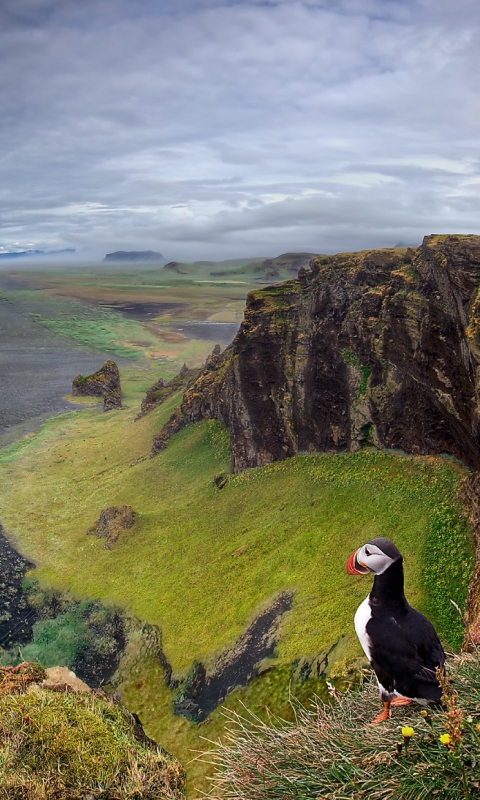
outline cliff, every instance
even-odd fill
[[[164,448],[167,437],[187,424],[215,417],[230,429],[233,472],[289,457],[300,451],[350,452],[368,444],[419,454],[449,453],[477,471],[480,467],[479,403],[480,327],[480,236],[428,235],[419,248],[384,249],[313,258],[308,269],[301,269],[297,279],[249,293],[242,325],[233,343],[215,363],[203,371],[153,443],[152,455]]]

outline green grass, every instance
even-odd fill
[[[138,358],[140,354],[138,348],[121,343],[130,335],[131,340],[135,340],[135,334],[145,336],[141,326],[122,320],[120,316],[113,313],[101,312],[94,313],[91,308],[89,311],[73,315],[66,313],[64,318],[58,319],[44,317],[36,314],[36,321],[58,334],[62,335],[93,348],[127,358]],[[154,343],[152,338],[150,345]]]
[[[171,361],[178,369],[185,361],[190,364],[200,365],[214,346],[214,342],[200,341],[189,339],[180,340],[172,345],[165,341],[145,325],[137,321],[125,318],[118,312],[99,309],[92,306],[64,301],[59,302],[61,309],[54,318],[38,314],[33,315],[36,321],[58,334],[69,338],[81,344],[97,350],[132,359],[158,359],[166,362]]]
[[[450,597],[462,606],[471,566],[471,546],[455,498],[461,471],[456,465],[379,453],[360,453],[334,456],[307,455],[231,477],[221,493],[213,485],[213,475],[228,469],[229,457],[227,434],[217,422],[206,422],[181,431],[157,459],[133,463],[149,453],[150,435],[179,399],[172,398],[162,407],[156,424],[152,415],[133,423],[134,410],[131,406],[107,417],[94,408],[50,422],[21,458],[3,464],[0,518],[18,539],[24,551],[37,563],[39,580],[78,595],[104,599],[128,606],[138,617],[162,626],[167,654],[176,670],[187,670],[193,659],[209,660],[215,652],[234,641],[262,604],[286,587],[296,591],[295,607],[279,651],[285,660],[316,652],[350,628],[353,609],[368,589],[368,582],[347,577],[344,566],[350,551],[374,536],[387,535],[394,539],[405,556],[409,594],[415,603],[429,606],[450,647],[460,641]],[[110,553],[85,533],[105,506],[130,503],[138,513],[138,521]],[[435,579],[425,585],[420,572],[429,564],[441,587],[435,592]],[[332,596],[344,598],[332,604]],[[427,590],[435,594],[431,603]]]
[[[286,618],[272,670],[240,692],[234,692],[226,702],[234,707],[241,699],[258,710],[267,703],[286,714],[290,665],[298,656],[314,656],[344,636],[335,671],[360,654],[352,623],[355,609],[370,589],[370,579],[346,575],[345,565],[350,552],[376,535],[392,538],[405,557],[407,599],[431,618],[448,648],[458,647],[462,634],[460,620],[449,599],[463,606],[474,563],[472,533],[455,498],[465,470],[453,461],[365,450],[343,455],[305,455],[230,477],[222,492],[214,488],[213,475],[228,471],[230,456],[227,431],[217,422],[207,421],[187,428],[171,439],[166,450],[154,459],[147,459],[153,437],[180,399],[175,395],[150,414],[134,423],[149,377],[142,372],[122,373],[125,408],[105,415],[96,405],[49,421],[37,434],[0,452],[0,519],[23,553],[39,565],[34,575],[43,585],[115,604],[162,629],[163,648],[177,675],[186,675],[195,659],[211,665],[218,654],[236,640],[257,613],[278,591],[295,590],[294,610]],[[186,763],[190,749],[201,749],[201,736],[220,735],[224,723],[218,710],[208,725],[199,727],[171,715],[171,698],[158,663],[155,670],[147,658],[124,676],[121,690],[126,703],[142,717],[148,732]],[[134,526],[123,535],[111,552],[100,541],[85,535],[104,507],[131,504],[138,515]],[[195,762],[189,769],[192,782],[202,781],[206,767]]]

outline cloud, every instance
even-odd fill
[[[112,249],[157,249],[174,259],[269,254],[292,249],[326,251],[419,240],[422,234],[434,231],[478,231],[479,134],[480,102],[477,88],[479,7],[468,0],[458,0],[454,7],[446,0],[313,0],[237,1],[231,0],[82,0],[4,0],[0,8],[0,100],[3,121],[0,130],[0,245],[9,249],[15,241],[30,241],[38,249],[69,247],[89,248],[99,254]]]

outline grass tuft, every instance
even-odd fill
[[[148,740],[140,741],[133,718],[123,708],[112,701],[94,694],[82,693],[57,693],[47,690],[38,690],[26,693],[0,692],[0,798],[7,800],[82,800],[87,795],[95,800],[123,800],[138,798],[145,800],[177,800],[184,797],[184,774],[179,764]]]
[[[296,704],[294,722],[271,719],[268,723],[253,714],[226,713],[228,733],[223,742],[203,756],[217,767],[210,796],[233,800],[357,800],[425,800],[436,797],[446,800],[478,797],[480,793],[478,766],[480,758],[480,657],[477,653],[454,658],[447,664],[456,691],[447,686],[443,709],[420,711],[419,705],[395,710],[392,719],[386,723],[373,726],[369,724],[379,708],[378,688],[372,677],[360,690],[352,690],[341,696],[334,694],[331,705],[316,700],[308,709]]]

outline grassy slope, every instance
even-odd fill
[[[460,635],[450,597],[463,604],[473,561],[471,535],[457,505],[456,494],[464,470],[450,461],[368,452],[335,456],[307,455],[231,477],[221,493],[213,487],[213,474],[229,469],[228,435],[217,422],[205,422],[180,432],[158,458],[137,461],[149,452],[152,437],[179,399],[173,397],[162,407],[138,422],[133,422],[149,378],[140,372],[124,375],[125,409],[104,415],[98,406],[50,420],[37,435],[0,451],[0,518],[26,555],[37,563],[39,580],[82,596],[101,598],[128,608],[137,616],[161,627],[165,652],[177,672],[186,673],[195,658],[210,663],[217,653],[234,642],[264,602],[286,587],[296,590],[294,610],[285,623],[277,663],[286,666],[298,655],[315,655],[346,632],[345,657],[359,654],[351,623],[355,608],[368,591],[370,580],[346,576],[344,563],[352,550],[375,535],[391,536],[405,555],[408,599],[431,616],[449,646]],[[158,668],[141,662],[122,687],[126,702],[141,715],[150,733],[185,762],[189,748],[202,747],[201,734],[213,739],[223,728],[218,710],[209,726],[198,728],[170,715],[170,697]],[[102,542],[84,534],[105,506],[130,503],[140,515],[112,552],[104,549]],[[256,708],[267,702],[278,710],[286,696],[287,668],[266,675],[241,693],[234,693],[227,703],[235,705],[241,697]],[[196,763],[189,771],[196,781],[207,768]],[[273,685],[281,677],[283,688]]]

